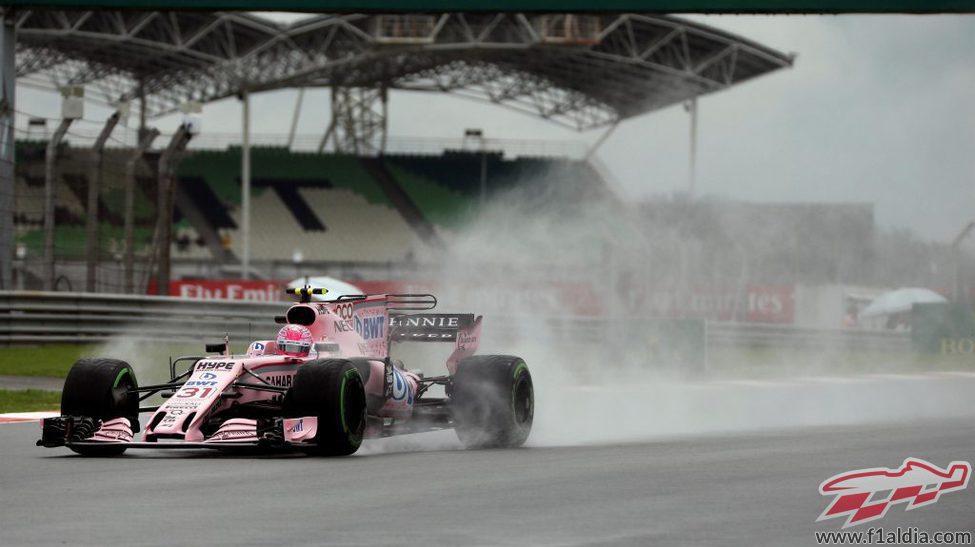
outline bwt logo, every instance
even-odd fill
[[[816,522],[839,517],[848,517],[842,528],[846,528],[883,518],[891,505],[904,502],[908,504],[906,511],[937,503],[941,494],[965,489],[969,481],[972,465],[968,462],[951,462],[947,469],[942,469],[926,461],[914,458],[907,458],[899,469],[875,468],[850,471],[833,476],[822,483],[818,490],[822,496],[836,496],[819,517]]]
[[[361,319],[357,315],[354,319],[354,330],[363,338],[367,340],[381,338],[383,337],[385,323],[384,316],[372,317]]]

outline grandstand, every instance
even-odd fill
[[[434,260],[463,224],[487,200],[516,187],[527,194],[542,174],[555,178],[572,195],[584,200],[596,194],[610,195],[605,182],[583,161],[564,158],[505,157],[500,151],[486,154],[449,149],[440,155],[398,154],[372,158],[336,153],[293,152],[283,147],[258,147],[253,149],[252,256],[258,265],[292,261],[297,253],[308,264],[418,262]],[[230,147],[219,150],[195,150],[187,154],[179,168],[171,254],[177,263],[191,264],[216,259],[233,264],[240,256],[240,147]],[[82,259],[85,238],[83,190],[87,185],[86,148],[68,148],[62,152],[55,245],[60,259]],[[34,175],[43,172],[43,156],[36,153],[39,144],[23,143],[17,178],[17,209],[25,213],[17,218],[18,244],[28,256],[41,254],[43,242],[43,178]],[[122,190],[111,185],[101,193],[100,247],[103,260],[117,260],[122,234]],[[136,238],[139,256],[149,253],[156,212],[154,179],[143,176],[138,179],[136,198]],[[481,159],[486,159],[487,195],[481,196]],[[124,150],[111,150],[109,163],[119,163]]]
[[[452,93],[513,109],[578,130],[613,127],[622,120],[715,92],[792,64],[791,57],[737,36],[682,19],[658,14],[460,13],[420,14],[321,14],[283,24],[253,14],[218,12],[83,11],[33,8],[4,13],[16,34],[16,59],[2,63],[20,85],[56,91],[70,81],[72,98],[88,87],[87,99],[119,107],[115,120],[132,106],[139,114],[138,139],[151,132],[148,123],[187,105],[238,96],[248,112],[249,94],[276,89],[328,87],[331,91],[331,118],[316,146],[298,149],[294,134],[277,147],[245,131],[237,146],[189,147],[188,125],[133,158],[135,142],[111,134],[103,156],[78,141],[76,129],[65,142],[23,142],[18,148],[13,177],[0,170],[0,195],[13,194],[15,229],[0,229],[0,285],[51,288],[56,278],[78,287],[98,277],[97,291],[142,290],[153,272],[167,291],[169,275],[283,277],[305,266],[327,274],[329,268],[351,266],[359,276],[372,270],[441,260],[461,226],[488,200],[517,191],[520,200],[551,200],[553,189],[578,201],[613,196],[605,181],[585,159],[525,154],[514,157],[482,138],[476,151],[460,146],[388,146],[398,139],[386,135],[387,92],[398,90]],[[18,282],[12,284],[7,250],[16,245]],[[88,211],[88,190],[98,176],[97,211]],[[98,249],[91,253],[83,242],[88,233],[97,233]],[[45,165],[45,148],[57,151],[54,170]],[[113,274],[92,273],[96,263]],[[131,233],[123,228],[125,218],[133,219]],[[116,273],[124,267],[124,284]]]

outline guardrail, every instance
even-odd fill
[[[774,347],[792,347],[907,352],[913,350],[909,333],[900,331],[878,331],[862,329],[825,329],[768,324],[721,322],[707,322],[706,339],[709,346],[716,347],[741,346]]]
[[[906,332],[876,331],[861,329],[827,329],[756,323],[744,323],[721,321],[704,321],[700,342],[711,348],[747,347],[770,348],[788,348],[906,352],[913,351],[910,335]],[[596,318],[548,317],[534,319],[543,323],[549,332],[568,340],[591,343],[620,341],[626,343],[618,338],[621,331],[634,332],[626,325],[634,318],[624,318],[614,322]],[[519,329],[537,328],[538,324],[525,319],[507,322],[502,318],[492,318],[489,330],[513,337]],[[652,320],[648,322],[653,338],[667,337],[667,333],[651,326],[668,323],[666,319]],[[685,336],[679,341],[674,341],[673,345],[687,344],[691,340]]]
[[[0,291],[0,343],[8,344],[101,342],[120,336],[171,341],[221,338],[227,333],[241,337],[273,334],[273,315],[282,313],[282,303],[266,303],[189,300],[172,297],[162,297],[21,291]]]
[[[0,344],[103,342],[121,336],[160,340],[197,340],[221,338],[229,333],[232,338],[249,340],[272,335],[276,328],[272,317],[284,313],[284,303],[213,300],[194,300],[172,297],[21,291],[0,291]],[[750,323],[706,322],[703,343],[711,347],[819,347],[900,352],[911,350],[910,335],[903,332],[875,331],[855,329],[819,329]],[[577,341],[598,342],[614,329],[604,319],[563,317],[508,319],[494,316],[490,322],[492,332],[514,337],[542,321],[551,333]]]

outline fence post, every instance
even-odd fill
[[[55,184],[59,178],[57,167],[58,148],[65,134],[72,123],[74,118],[64,118],[47,145],[45,160],[44,213],[44,220],[43,281],[44,289],[49,291],[54,289],[55,270],[54,266],[55,206]]]
[[[110,116],[95,142],[92,148],[92,162],[88,178],[86,232],[86,292],[95,292],[96,282],[96,269],[99,258],[99,213],[98,200],[102,174],[104,146],[121,117],[121,113],[117,111]]]
[[[130,294],[134,292],[134,227],[135,177],[136,169],[146,151],[159,134],[158,130],[150,127],[147,131],[140,131],[141,139],[135,151],[126,164],[125,179],[124,242],[124,292]]]

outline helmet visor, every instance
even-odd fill
[[[289,354],[307,354],[310,350],[310,344],[306,342],[296,341],[279,340],[277,345],[282,352]]]

